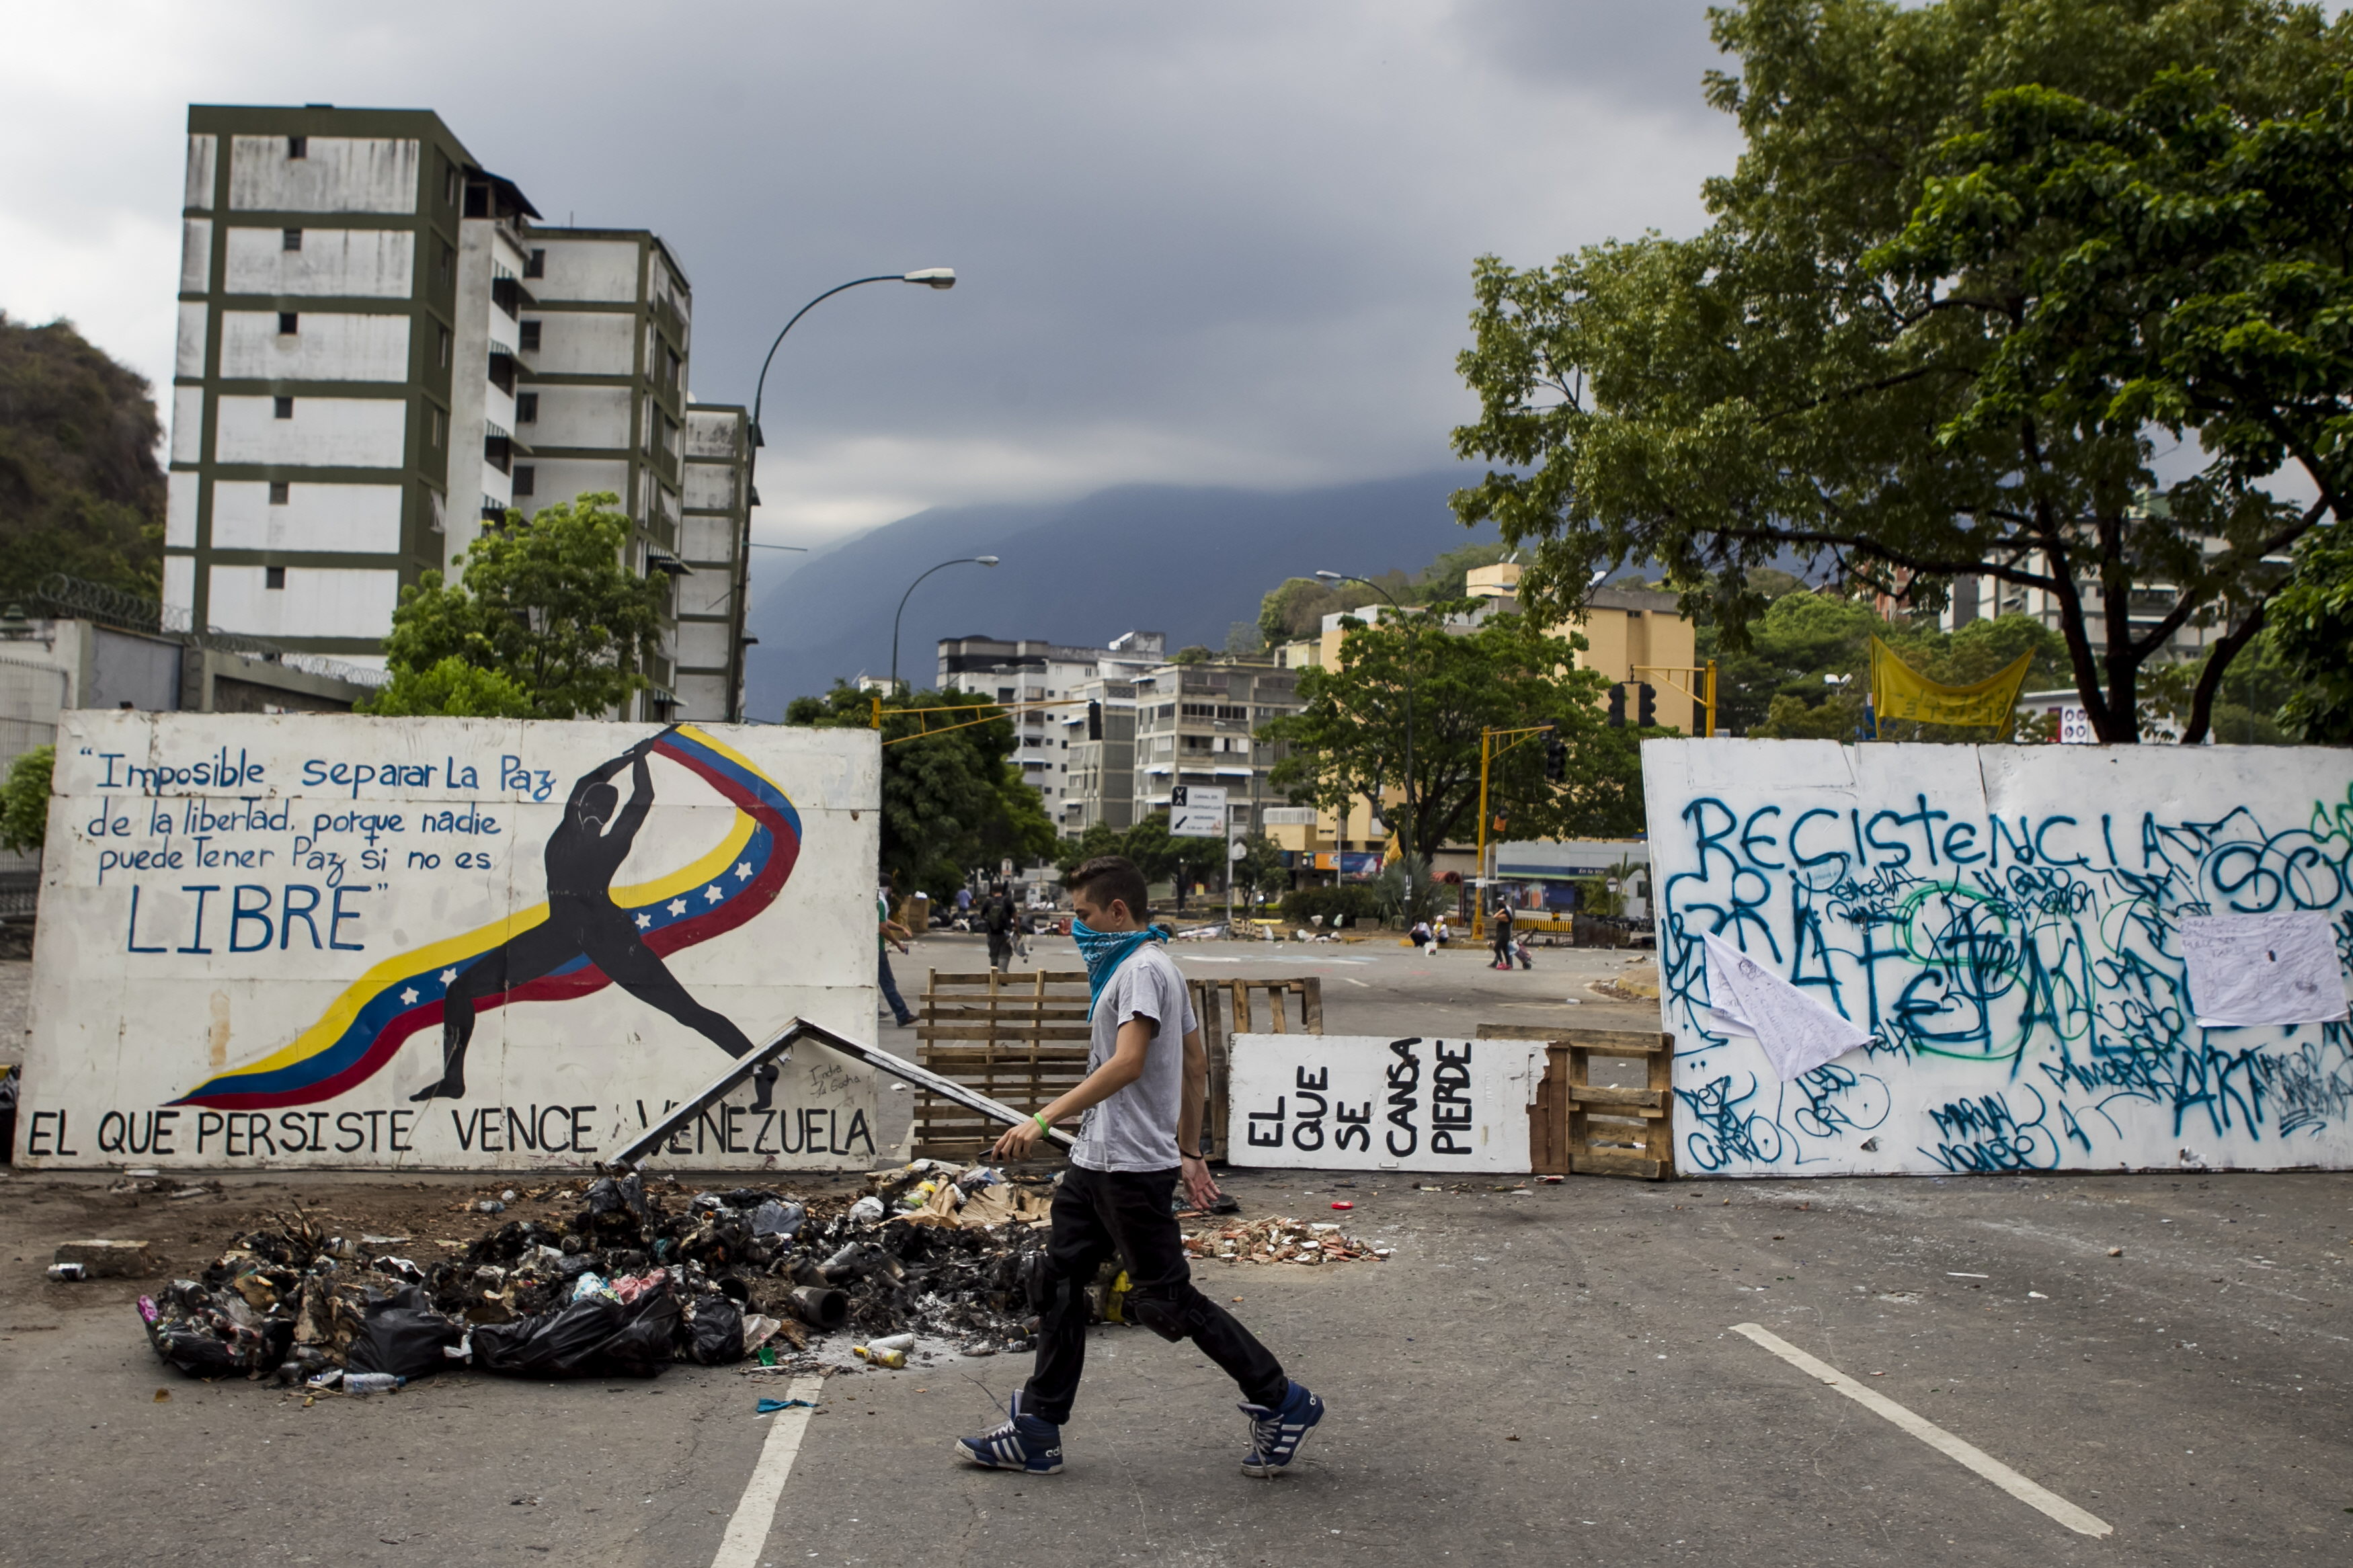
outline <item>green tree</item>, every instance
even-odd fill
[[[1534,549],[1523,597],[1561,612],[1580,602],[1595,569],[1642,558],[1662,564],[1690,607],[1709,598],[1732,650],[1763,606],[1748,574],[1787,551],[1923,610],[1941,606],[1954,576],[1984,574],[2056,601],[2073,681],[2105,741],[2137,738],[2138,672],[2182,626],[2225,625],[2243,638],[2275,574],[2263,562],[2315,519],[2287,513],[2254,482],[2292,461],[2330,494],[2328,466],[2306,440],[2349,384],[2327,348],[2343,264],[2315,235],[2342,222],[2344,161],[2321,117],[2353,52],[2353,26],[2280,0],[1953,0],[1906,8],[1881,0],[1752,0],[1715,13],[1715,34],[1740,70],[1709,79],[1711,100],[1737,117],[1747,145],[1735,173],[1704,187],[1714,223],[1698,237],[1608,243],[1523,272],[1486,257],[1475,268],[1474,344],[1460,360],[1482,416],[1454,434],[1457,451],[1510,465],[1454,498],[1458,516]],[[2188,477],[2159,481],[2158,447],[2207,455]],[[2211,71],[2202,100],[2165,73],[2185,64]],[[2261,213],[2284,201],[2297,217],[2267,232]]]
[[[32,328],[0,314],[0,600],[32,605],[38,582],[52,572],[92,580],[151,600],[159,593],[165,493],[164,477],[155,458],[161,428],[150,385],[89,342],[66,321]]]
[[[55,745],[41,745],[19,755],[12,763],[5,783],[0,783],[0,847],[13,852],[38,852],[44,847],[55,757]]]
[[[543,508],[528,521],[513,511],[469,546],[459,585],[449,586],[433,571],[404,591],[385,647],[394,679],[382,699],[406,705],[406,711],[448,711],[421,706],[436,695],[468,703],[502,702],[514,689],[528,694],[531,717],[555,719],[601,716],[649,684],[644,669],[659,657],[660,619],[670,588],[659,573],[640,578],[624,563],[631,525],[611,493],[592,493]],[[498,683],[446,679],[437,672],[448,660],[503,678]]]
[[[880,871],[902,892],[923,890],[949,900],[972,868],[1010,858],[1023,864],[1054,852],[1060,842],[1038,793],[1008,760],[1018,745],[1014,725],[1002,710],[975,693],[924,690],[899,695],[883,712]],[[868,728],[871,722],[871,699],[839,681],[825,696],[795,698],[785,713],[786,724],[830,728]],[[970,718],[984,721],[945,730]]]
[[[1243,908],[1255,909],[1257,895],[1286,889],[1289,880],[1283,863],[1282,847],[1263,834],[1252,834],[1238,839],[1244,850],[1243,858],[1231,863],[1230,870],[1233,885],[1244,894]]]
[[[1303,669],[1298,689],[1302,710],[1262,727],[1259,738],[1289,748],[1269,777],[1293,802],[1335,811],[1406,780],[1405,718],[1409,689],[1413,715],[1411,846],[1422,855],[1475,834],[1482,731],[1557,723],[1567,752],[1567,784],[1556,787],[1545,780],[1544,746],[1527,736],[1495,758],[1490,773],[1489,807],[1522,837],[1598,835],[1640,830],[1642,821],[1637,732],[1608,726],[1600,704],[1608,684],[1599,673],[1571,668],[1582,637],[1551,637],[1521,615],[1495,615],[1468,632],[1448,629],[1446,616],[1472,608],[1459,601],[1367,623],[1349,618],[1336,667]]]
[[[1054,862],[1065,879],[1080,865],[1088,860],[1124,854],[1123,835],[1106,823],[1098,821],[1089,825],[1079,837],[1063,838]]]
[[[2283,668],[2297,685],[2278,712],[2279,726],[2287,736],[2316,744],[2353,745],[2353,534],[2340,526],[2314,531],[2297,549],[2291,580],[2273,603],[2269,641]]]
[[[470,665],[455,654],[423,670],[405,668],[395,669],[392,680],[374,697],[361,705],[361,710],[380,717],[427,716],[528,718],[536,716],[536,707],[529,692],[504,671]]]

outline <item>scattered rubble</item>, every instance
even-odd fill
[[[1304,1223],[1290,1218],[1268,1218],[1217,1229],[1187,1233],[1183,1239],[1189,1257],[1233,1263],[1288,1263],[1310,1265],[1346,1261],[1386,1261],[1393,1249],[1375,1247],[1345,1234],[1336,1223]]]

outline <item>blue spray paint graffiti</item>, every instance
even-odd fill
[[[2353,1027],[2335,1023],[2263,1028],[2209,1028],[2196,1023],[2177,931],[2183,915],[2321,911],[2334,923],[2340,956],[2353,959],[2353,756],[2315,750],[2246,752],[1822,745],[1778,742],[1678,741],[1645,743],[1664,1021],[1677,1035],[1677,1158],[1691,1170],[1736,1174],[1851,1170],[1963,1172],[2170,1166],[2196,1158],[2211,1166],[2353,1165]],[[1730,942],[1880,1039],[1787,1085],[1775,1082],[1753,1042],[1710,1032],[1703,931]]]

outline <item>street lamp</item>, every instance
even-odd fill
[[[973,563],[992,568],[998,564],[999,557],[991,554],[967,558],[955,558],[936,564],[917,577],[904,593],[894,615],[891,673],[892,693],[895,697],[898,691],[898,656],[901,621],[905,605],[917,585],[934,573],[955,564]]]
[[[802,547],[753,544],[748,536],[752,500],[756,494],[756,466],[760,449],[765,445],[761,422],[765,376],[785,337],[807,311],[825,300],[850,289],[875,282],[896,281],[924,286],[940,290],[953,289],[956,280],[953,268],[925,268],[900,274],[875,275],[854,279],[822,292],[796,311],[777,334],[765,358],[757,379],[750,427],[751,451],[747,466],[745,544],[750,547],[800,551]],[[748,590],[748,553],[738,563],[739,594]],[[739,684],[743,677],[739,664],[736,674]]]
[[[1415,813],[1413,684],[1413,668],[1409,659],[1404,680],[1405,721],[1405,762],[1403,785],[1406,811],[1401,836],[1407,869],[1409,902],[1416,906],[1409,913],[1418,918],[1419,875],[1414,860],[1417,847],[1414,840]],[[1333,584],[1353,580],[1375,590],[1404,616],[1405,607],[1386,589],[1373,580],[1361,575],[1322,570],[1314,572],[1315,578]]]

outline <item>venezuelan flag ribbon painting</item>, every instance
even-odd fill
[[[345,990],[315,1023],[287,1046],[259,1062],[211,1078],[173,1104],[227,1110],[262,1110],[320,1103],[352,1090],[386,1066],[411,1036],[441,1025],[444,995],[463,970],[548,916],[543,903],[474,930],[378,963]],[[634,920],[646,947],[663,957],[742,926],[770,905],[792,871],[801,846],[801,820],[784,791],[744,756],[689,725],[664,733],[650,752],[691,771],[737,809],[731,829],[716,847],[689,866],[649,884],[612,889],[613,902]],[[514,1002],[563,1000],[589,994],[608,984],[608,977],[584,955],[546,974],[485,999],[478,1011]]]

